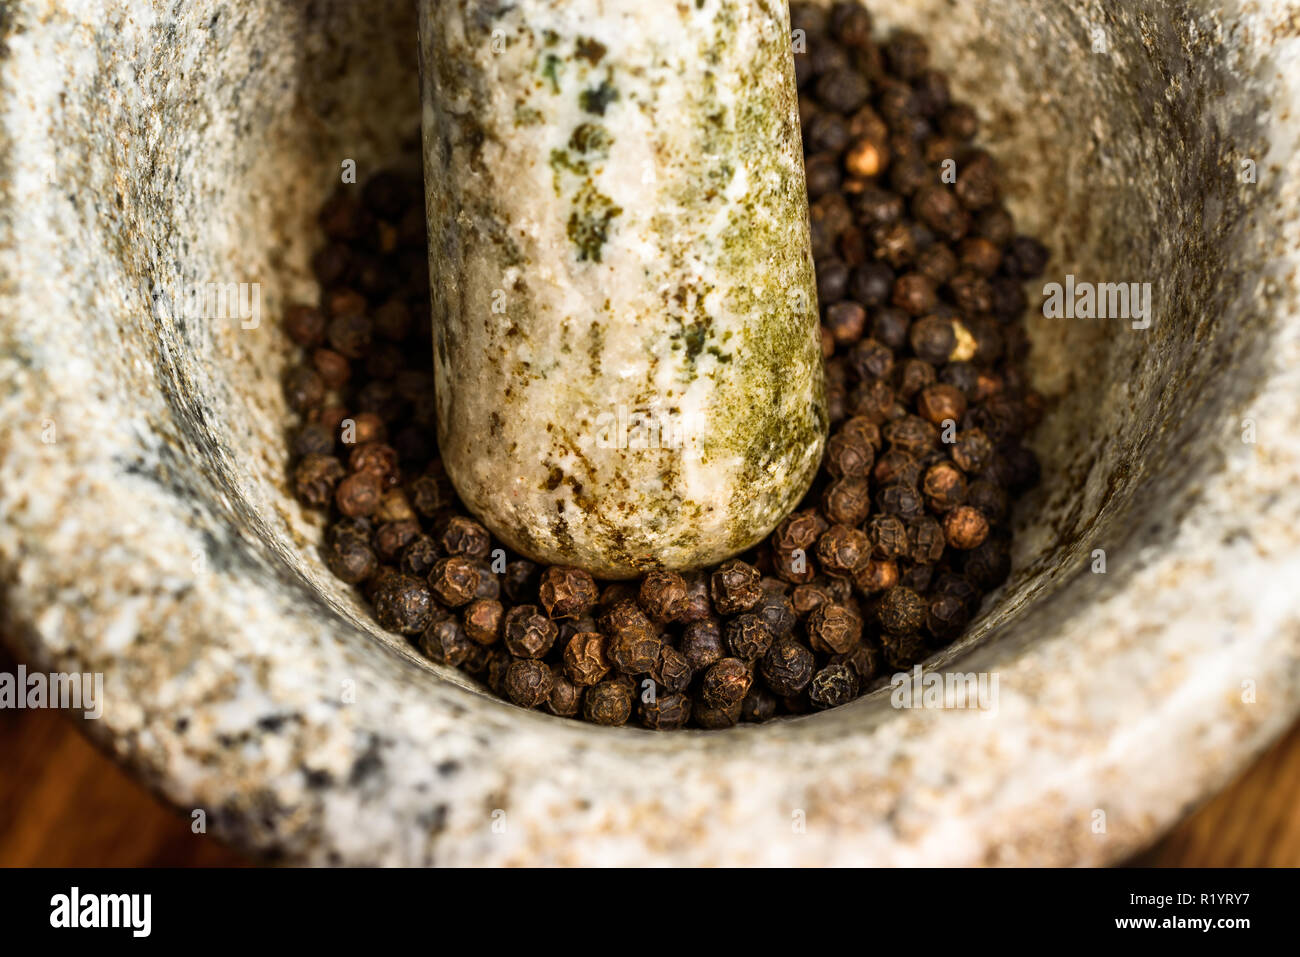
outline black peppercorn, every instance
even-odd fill
[[[1004,582],[1009,575],[1011,566],[1009,550],[1003,540],[995,537],[990,537],[968,553],[963,564],[963,572],[976,586],[988,590],[996,587]]]
[[[857,613],[848,607],[837,603],[826,603],[811,613],[806,624],[807,633],[813,649],[824,654],[834,654],[845,653],[861,640],[863,624]]]
[[[347,473],[338,459],[331,455],[313,453],[305,456],[295,469],[293,479],[295,494],[302,503],[311,507],[320,508],[326,506],[333,496],[336,487]]]
[[[574,717],[580,712],[584,690],[570,680],[558,666],[551,666],[552,680],[552,689],[546,705],[546,710],[559,717]]]
[[[868,482],[865,478],[852,477],[838,480],[828,486],[823,494],[822,507],[828,519],[834,523],[853,526],[861,524],[870,513],[871,501]]]
[[[777,714],[778,700],[773,694],[761,687],[753,685],[742,703],[740,719],[747,722],[760,723],[769,720]]]
[[[569,639],[563,654],[563,663],[566,674],[575,684],[581,687],[591,686],[602,680],[610,672],[610,666],[605,654],[605,637],[597,632],[580,632]]]
[[[937,520],[924,515],[908,523],[909,559],[918,565],[924,565],[936,562],[942,557],[946,541],[943,529]]]
[[[702,672],[727,654],[720,624],[716,619],[706,618],[689,623],[684,629],[681,642],[681,651],[694,672]]]
[[[841,705],[853,699],[858,694],[858,680],[854,671],[846,664],[841,663],[828,665],[815,674],[808,686],[809,699],[814,707],[823,710]]]
[[[910,519],[920,515],[923,509],[923,501],[916,487],[910,484],[898,482],[883,486],[877,491],[876,502],[878,512],[883,515],[893,515],[905,519]]]
[[[490,548],[490,536],[486,529],[478,522],[462,516],[453,516],[448,522],[440,537],[440,542],[445,553],[450,556],[458,556],[481,561],[488,556]]]
[[[541,659],[551,649],[558,635],[558,626],[535,605],[519,605],[512,608],[506,613],[503,624],[504,647],[513,655],[519,658]],[[461,559],[447,559],[446,561],[464,561]]]
[[[463,615],[463,626],[466,633],[472,640],[482,645],[489,646],[495,644],[501,636],[504,612],[503,607],[499,601],[479,598],[466,605]]]
[[[586,691],[583,703],[583,712],[587,721],[606,726],[620,726],[626,723],[631,714],[632,700],[632,690],[626,682],[615,680],[608,680],[597,683]]]
[[[418,578],[402,573],[394,573],[385,577],[382,584],[375,589],[371,596],[377,620],[385,629],[406,635],[420,634],[431,623],[435,609],[433,596],[427,585]]]
[[[639,706],[639,719],[644,727],[654,730],[674,730],[684,727],[691,715],[691,700],[686,696],[679,693],[656,694],[650,700],[642,700]]]
[[[884,306],[891,296],[896,277],[889,265],[878,261],[870,261],[854,268],[849,276],[848,293],[863,306],[873,308]]]
[[[548,702],[554,685],[554,678],[549,666],[540,661],[525,659],[516,659],[510,663],[506,671],[504,685],[507,696],[516,704],[526,708],[536,708]]]
[[[827,574],[836,577],[847,577],[860,562],[866,558],[870,549],[870,544],[866,535],[857,528],[843,525],[833,525],[822,535],[817,544],[817,556],[820,564]]]
[[[384,489],[384,480],[372,472],[356,472],[342,479],[336,487],[334,497],[336,506],[341,513],[350,517],[357,517],[369,515],[377,508]]]
[[[436,544],[430,536],[423,534],[417,534],[402,550],[398,563],[399,570],[411,574],[419,576],[427,576],[440,556]]]
[[[994,450],[993,444],[981,429],[966,429],[958,433],[950,451],[953,462],[968,475],[984,471],[992,461]]]
[[[919,319],[912,324],[909,333],[909,343],[917,357],[934,365],[945,363],[956,346],[956,336],[951,320],[938,316],[931,315]]]
[[[665,570],[653,570],[647,573],[641,584],[638,595],[638,600],[641,606],[654,621],[663,624],[674,621],[685,611],[688,599],[687,581],[679,573]]]
[[[905,524],[899,516],[887,515],[875,515],[869,519],[866,528],[866,532],[870,545],[872,558],[888,560],[900,558],[908,554],[910,548]]]
[[[862,305],[852,301],[844,300],[833,304],[825,310],[825,327],[829,332],[835,345],[843,346],[854,342],[861,338],[866,324],[866,312]]]
[[[459,667],[466,663],[478,647],[468,638],[460,624],[455,618],[437,618],[426,629],[420,639],[420,648],[425,655],[436,662],[454,667]]]
[[[749,666],[742,660],[735,658],[722,658],[709,667],[703,676],[700,689],[701,699],[706,706],[716,708],[727,708],[741,703],[752,683],[752,676]]]
[[[371,577],[379,566],[375,554],[365,539],[347,536],[335,540],[326,550],[325,557],[327,566],[336,577],[349,584],[357,584]]]
[[[477,566],[470,559],[455,556],[438,559],[434,564],[428,576],[429,583],[435,594],[442,603],[450,607],[457,607],[466,604],[474,598],[480,582],[481,574]]]
[[[925,622],[926,605],[923,599],[912,589],[899,585],[885,590],[879,600],[877,607],[877,618],[885,631],[895,634],[906,634],[919,630]]]
[[[669,644],[663,642],[657,662],[649,674],[658,686],[670,692],[678,692],[685,691],[689,685],[694,673],[685,655]]]
[[[729,621],[726,626],[725,635],[729,647],[733,656],[744,661],[754,661],[765,653],[773,641],[773,634],[767,624],[757,615],[751,612],[742,614]]]
[[[506,564],[503,580],[503,588],[510,601],[517,603],[526,603],[538,598],[538,581],[540,573],[539,565],[527,560],[516,560]]]
[[[962,505],[951,510],[944,517],[943,529],[947,542],[951,547],[962,550],[969,550],[977,547],[986,539],[989,531],[988,521],[982,512],[968,505]]]
[[[740,560],[732,560],[722,564],[711,576],[711,590],[714,606],[721,614],[731,615],[750,610],[762,597],[762,590],[758,583],[761,576],[756,568]]]
[[[601,628],[609,637],[605,654],[616,669],[625,674],[637,674],[649,672],[657,662],[661,646],[661,640],[657,631],[650,619],[633,600],[623,599],[615,603],[603,612],[599,619]]]
[[[592,576],[584,570],[566,566],[550,566],[542,573],[538,590],[539,598],[548,615],[554,619],[582,617],[594,607],[598,596],[597,586]]]

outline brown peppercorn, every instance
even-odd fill
[[[890,418],[896,403],[896,396],[891,386],[884,379],[863,383],[855,388],[850,398],[850,410],[855,417],[862,417],[874,423],[883,423]]]
[[[973,150],[963,157],[958,165],[957,179],[954,189],[957,197],[966,208],[977,211],[998,202],[1000,192],[1000,178],[996,164],[991,155],[982,150]]]
[[[657,663],[650,671],[650,675],[657,685],[669,692],[678,692],[685,691],[692,679],[694,672],[684,654],[665,642],[661,647]]]
[[[709,590],[709,578],[704,572],[694,571],[684,574],[687,590],[687,597],[682,610],[678,615],[677,621],[682,624],[687,624],[707,618],[712,612],[712,605]]]
[[[647,614],[657,623],[663,624],[677,620],[686,608],[688,597],[687,582],[678,572],[656,569],[648,572],[640,585],[638,596],[638,601]]]
[[[546,710],[552,714],[561,717],[574,717],[580,712],[584,690],[568,679],[560,667],[551,665],[552,681],[552,689],[546,705]]]
[[[447,555],[464,557],[482,562],[488,556],[491,544],[489,532],[481,524],[472,519],[461,516],[453,516],[448,522],[440,537],[441,546]],[[592,587],[594,601],[594,583]]]
[[[967,314],[986,313],[992,310],[992,288],[988,279],[972,270],[962,268],[947,284],[949,294],[959,310]]]
[[[463,613],[463,627],[469,638],[481,645],[490,646],[496,643],[501,635],[504,612],[502,604],[498,600],[480,598],[468,603]]]
[[[317,346],[324,340],[325,328],[325,319],[320,310],[312,306],[303,304],[292,304],[287,308],[283,322],[285,331],[294,342],[303,347],[310,348]]]
[[[385,577],[383,583],[376,587],[370,597],[374,607],[376,618],[384,629],[406,635],[416,635],[424,631],[432,621],[436,608],[432,593],[426,584],[418,578],[399,572]]]
[[[853,579],[855,586],[865,595],[871,595],[898,584],[899,578],[899,568],[894,560],[870,558],[855,570]]]
[[[954,463],[968,475],[984,471],[992,462],[994,451],[993,444],[981,429],[966,429],[958,433],[951,447],[950,454]]]
[[[856,674],[848,665],[841,663],[828,665],[815,674],[808,686],[809,699],[814,707],[821,710],[832,708],[846,703],[858,695],[858,680]]]
[[[423,653],[433,661],[453,667],[460,667],[468,662],[480,648],[469,639],[458,621],[454,618],[436,618],[421,635],[419,645]]]
[[[591,686],[602,680],[610,672],[610,665],[605,655],[605,637],[597,632],[580,632],[569,639],[563,653],[563,662],[566,674],[576,684],[581,687]]]
[[[371,514],[377,507],[383,492],[383,480],[372,472],[358,472],[350,475],[340,481],[335,490],[335,504],[342,514],[351,517],[359,517]]]
[[[319,374],[311,367],[304,365],[291,367],[286,373],[284,380],[284,392],[288,404],[293,410],[302,413],[321,405],[325,397],[325,386]]]
[[[681,644],[681,650],[692,670],[698,673],[704,671],[724,656],[726,652],[721,626],[717,619],[706,618],[689,623],[684,629]]]
[[[503,633],[506,650],[516,657],[539,659],[549,652],[558,635],[558,626],[535,605],[518,605],[508,610],[503,623]],[[451,558],[443,561],[463,563],[464,559]]]
[[[937,520],[924,515],[908,524],[909,557],[912,562],[921,565],[937,562],[942,556],[945,544],[945,533]]]
[[[873,453],[879,452],[882,446],[882,440],[878,426],[867,418],[855,417],[847,420],[841,425],[837,433],[860,440],[865,445],[872,449]]]
[[[761,687],[753,685],[742,703],[740,720],[753,723],[762,723],[775,717],[778,705],[778,699],[772,693]]]
[[[899,364],[894,379],[896,391],[903,400],[909,401],[919,393],[935,381],[935,370],[933,365],[921,359],[909,358]]]
[[[625,675],[648,674],[657,664],[663,645],[661,638],[654,634],[645,634],[633,629],[611,636],[607,644],[606,656],[616,669]]]
[[[757,569],[743,561],[734,559],[723,563],[712,575],[710,582],[714,606],[721,614],[731,615],[750,610],[762,597],[762,590],[758,583],[761,576]]]
[[[971,236],[962,240],[958,249],[961,266],[986,277],[992,277],[996,272],[1001,262],[1002,254],[997,244],[982,236]]]
[[[992,524],[1005,518],[1009,507],[1007,492],[1004,487],[984,479],[978,479],[970,483],[963,502],[981,511]]]
[[[888,377],[892,371],[894,363],[893,352],[883,344],[873,339],[865,339],[856,343],[849,352],[847,358],[849,366],[860,381],[871,381]]]
[[[332,349],[348,359],[359,359],[366,355],[371,345],[372,326],[368,319],[359,314],[340,315],[330,321],[327,328],[328,340]]]
[[[743,700],[731,705],[723,707],[717,707],[711,706],[702,701],[694,702],[692,709],[692,717],[697,727],[707,730],[722,730],[733,727],[740,721],[743,704]]]
[[[351,373],[351,366],[346,358],[330,349],[320,348],[314,351],[312,355],[312,365],[327,390],[339,390],[347,384]]]
[[[1005,541],[995,537],[989,537],[981,544],[967,553],[962,569],[966,577],[979,588],[990,590],[1002,584],[1009,575],[1011,566],[1009,549]]]
[[[528,560],[521,559],[506,563],[502,584],[507,597],[510,601],[520,604],[528,603],[539,597],[539,587],[540,569],[538,565]]]
[[[380,479],[385,488],[396,482],[398,477],[398,459],[396,451],[390,446],[379,442],[365,442],[357,445],[350,451],[348,466],[353,473],[371,473]]]
[[[752,613],[758,616],[767,626],[775,638],[785,637],[793,631],[798,619],[791,599],[782,591],[769,591],[755,608]]]
[[[888,167],[890,160],[889,150],[883,140],[875,140],[865,136],[857,139],[849,147],[844,158],[844,168],[853,176],[868,178],[878,176]]]
[[[794,611],[798,618],[805,618],[824,605],[835,601],[836,596],[822,583],[812,583],[796,587],[792,593],[791,602]]]
[[[457,556],[438,559],[433,565],[428,576],[429,584],[440,601],[449,607],[459,607],[466,604],[474,598],[481,580],[481,574],[478,568],[471,560]],[[513,653],[521,657],[531,657],[526,655],[511,649]]]
[[[972,107],[964,103],[954,103],[942,114],[939,125],[944,134],[962,141],[966,141],[974,138],[978,132],[979,124],[977,114]]]
[[[947,283],[955,274],[959,265],[958,258],[947,245],[940,243],[935,243],[920,252],[916,259],[916,269],[933,280],[937,284]]]
[[[430,536],[423,534],[419,534],[402,550],[398,563],[398,567],[401,571],[418,576],[428,576],[440,556],[436,544]]]
[[[925,629],[936,638],[942,640],[950,640],[958,635],[969,621],[969,613],[964,602],[954,595],[946,594],[931,595],[928,600]]]
[[[600,682],[588,689],[584,697],[583,712],[587,721],[603,726],[620,726],[626,723],[631,714],[632,700],[632,689],[626,682],[612,679]]]
[[[989,531],[988,521],[982,512],[968,505],[962,505],[951,510],[944,517],[944,534],[949,545],[960,550],[968,550],[978,547],[987,538]]]
[[[909,344],[917,357],[936,366],[946,362],[956,346],[956,335],[951,320],[940,316],[930,315],[919,319],[912,324],[909,333]]]
[[[837,524],[854,526],[862,523],[867,517],[871,508],[871,499],[867,479],[859,477],[852,477],[838,480],[827,486],[822,499],[822,508],[829,520]]]
[[[399,488],[390,488],[383,493],[377,506],[372,516],[373,520],[380,523],[397,523],[410,522],[418,524],[416,514],[403,490]]]
[[[343,419],[340,439],[347,445],[378,441],[383,441],[386,435],[386,425],[376,413],[368,411],[359,412],[350,419],[351,424],[349,429],[348,419]]]
[[[940,462],[926,470],[922,483],[921,490],[928,506],[937,513],[942,514],[965,502],[967,495],[967,484],[962,471],[950,462]]]
[[[960,423],[965,414],[967,405],[965,397],[956,387],[941,383],[937,383],[922,390],[917,400],[917,409],[921,416],[936,426],[942,426],[947,422]]]
[[[737,658],[722,658],[716,662],[704,673],[700,688],[701,699],[706,706],[716,708],[726,708],[740,704],[751,686],[753,678],[749,665]]]
[[[528,659],[518,659],[511,662],[506,671],[504,686],[507,695],[512,702],[524,708],[536,708],[549,701],[554,685],[554,679],[550,667],[542,662]]]
[[[550,566],[542,573],[538,590],[539,598],[548,615],[553,619],[580,618],[587,614],[595,605],[598,595],[596,583],[590,574],[582,569],[566,566]]]
[[[1042,275],[1049,257],[1049,253],[1044,245],[1031,237],[1023,236],[1016,236],[1010,242],[1004,254],[1002,266],[1007,275],[1015,279],[1033,279]]]
[[[858,678],[860,688],[876,673],[880,665],[880,653],[873,647],[865,643],[859,643],[845,653],[831,656],[828,664],[843,664],[848,666]]]
[[[787,551],[798,549],[809,550],[814,546],[819,536],[829,527],[814,509],[803,509],[790,514],[778,524],[771,537],[772,544],[776,548]]]
[[[365,296],[356,290],[344,287],[331,290],[326,294],[324,303],[326,311],[330,317],[349,316],[357,316],[364,315],[368,304]]]
[[[921,635],[917,633],[887,634],[882,636],[882,646],[887,667],[895,671],[907,670],[928,658],[928,650]]]
[[[844,300],[827,307],[825,315],[825,327],[829,332],[835,345],[845,346],[855,342],[861,338],[866,324],[866,311],[860,304],[848,300]]]
[[[890,298],[896,277],[893,270],[885,262],[869,261],[854,268],[850,274],[848,293],[862,305],[877,311],[877,317]],[[889,314],[895,316],[907,314],[889,307]],[[887,345],[894,345],[887,341]]]
[[[912,210],[917,218],[937,234],[950,242],[957,241],[969,231],[971,223],[969,214],[952,190],[941,184],[933,184],[920,189],[912,200]]]
[[[915,632],[923,626],[926,612],[926,603],[915,591],[907,587],[899,585],[888,589],[881,595],[876,609],[877,617],[883,629],[891,634],[905,634]]]
[[[891,299],[892,304],[903,310],[912,316],[922,316],[933,310],[938,301],[935,283],[930,277],[918,272],[911,272],[901,276],[896,280]]]
[[[387,564],[395,564],[403,549],[421,533],[418,522],[411,520],[407,521],[390,521],[379,525],[375,531],[372,542],[377,557]]]
[[[295,434],[292,442],[291,449],[294,459],[301,459],[311,454],[333,455],[334,449],[334,441],[331,431],[318,423],[308,422],[301,427]]]
[[[340,536],[325,551],[325,558],[327,566],[336,577],[348,584],[357,584],[371,577],[378,567],[376,556],[364,537],[350,536]]]
[[[904,519],[910,519],[920,515],[924,507],[921,495],[913,485],[899,482],[886,485],[878,490],[876,498],[877,511],[883,515],[894,515]]]
[[[869,88],[866,78],[848,67],[830,69],[819,77],[815,90],[817,98],[829,109],[845,114],[851,114],[865,103],[869,93]]]
[[[411,324],[411,313],[405,303],[399,300],[389,300],[377,308],[373,314],[373,331],[387,339],[400,343],[405,340]]]
[[[414,509],[425,517],[430,517],[449,506],[451,502],[450,490],[438,476],[427,474],[412,479],[407,486],[407,495]]]
[[[648,700],[642,700],[639,709],[639,719],[644,727],[654,730],[674,730],[684,727],[691,715],[691,700],[681,693],[656,694]]]
[[[825,468],[835,478],[863,478],[869,473],[874,461],[874,451],[857,433],[849,432],[842,428],[828,438],[825,455]],[[794,547],[811,548],[811,541]]]
[[[889,444],[891,449],[895,449],[917,457],[936,447],[939,440],[939,433],[930,423],[918,416],[905,415],[886,424],[882,430],[883,437]]]
[[[782,697],[798,694],[807,686],[815,670],[814,654],[807,647],[792,639],[783,639],[774,643],[765,654],[760,666],[760,673],[764,681],[771,690]]]
[[[346,473],[338,459],[331,455],[314,453],[305,456],[295,469],[293,479],[295,493],[298,499],[305,505],[316,508],[324,508],[333,496],[336,486]]]
[[[806,627],[810,643],[813,649],[824,654],[845,653],[861,640],[863,624],[857,613],[847,606],[837,603],[829,603],[821,606],[809,616]]]
[[[833,525],[817,542],[817,556],[820,564],[827,574],[834,577],[848,577],[857,566],[867,557],[871,546],[866,535],[859,529],[843,525]]]
[[[762,656],[772,644],[773,634],[767,623],[757,615],[751,612],[742,614],[729,621],[726,626],[725,633],[728,646],[733,656],[742,660],[751,662]]]

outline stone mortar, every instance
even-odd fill
[[[364,174],[410,147],[419,114],[414,21],[407,2],[64,2],[6,6],[0,25],[0,624],[35,668],[105,673],[106,712],[85,731],[179,809],[202,808],[218,836],[267,858],[307,863],[1094,864],[1132,853],[1235,772],[1300,712],[1300,405],[1300,339],[1296,279],[1299,13],[1286,3],[893,0],[872,6],[881,21],[933,32],[936,61],[983,113],[985,142],[1008,162],[1014,213],[1055,251],[1048,277],[1153,282],[1155,324],[1142,333],[1119,321],[1031,320],[1036,380],[1052,401],[1037,438],[1045,481],[1019,509],[1015,573],[941,667],[999,675],[996,714],[892,709],[887,690],[827,714],[725,732],[665,734],[591,727],[509,707],[377,629],[354,594],[329,576],[316,549],[321,529],[286,493],[280,376],[289,350],[275,323],[285,302],[314,293],[305,262],[317,238],[312,217],[350,157]],[[262,322],[178,316],[167,294],[191,282],[261,282]],[[1107,573],[1090,573],[1097,548],[1106,550]],[[1256,162],[1256,183],[1240,182],[1244,159]]]

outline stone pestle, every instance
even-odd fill
[[[788,12],[786,0],[649,3],[637,0],[420,0],[420,62],[439,445],[446,470],[465,504],[507,545],[538,562],[580,566],[604,578],[627,578],[653,566],[687,570],[713,563],[757,544],[806,494],[822,455],[827,418]]]

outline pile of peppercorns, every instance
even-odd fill
[[[411,637],[431,660],[463,669],[520,706],[612,726],[634,719],[649,729],[717,728],[842,705],[890,673],[916,664],[963,632],[985,594],[1009,575],[1010,499],[1037,481],[1038,463],[1020,439],[1040,418],[1042,401],[1024,380],[1023,280],[1040,275],[1048,255],[1040,242],[1015,234],[991,156],[971,143],[978,125],[971,107],[951,100],[944,75],[930,68],[925,41],[901,30],[877,44],[868,12],[853,2],[828,9],[796,4],[791,19],[808,46],[795,57],[832,429],[821,471],[803,504],[754,552],[701,572],[652,571],[636,582],[600,583],[578,568],[539,566],[504,549],[461,505],[437,458],[423,203],[419,176],[388,171],[332,197],[319,218],[329,242],[312,261],[323,292],[320,305],[289,308],[284,327],[306,355],[286,376],[287,400],[305,421],[292,437],[292,484],[303,505],[332,512],[324,554],[334,575],[361,588],[383,628]]]

